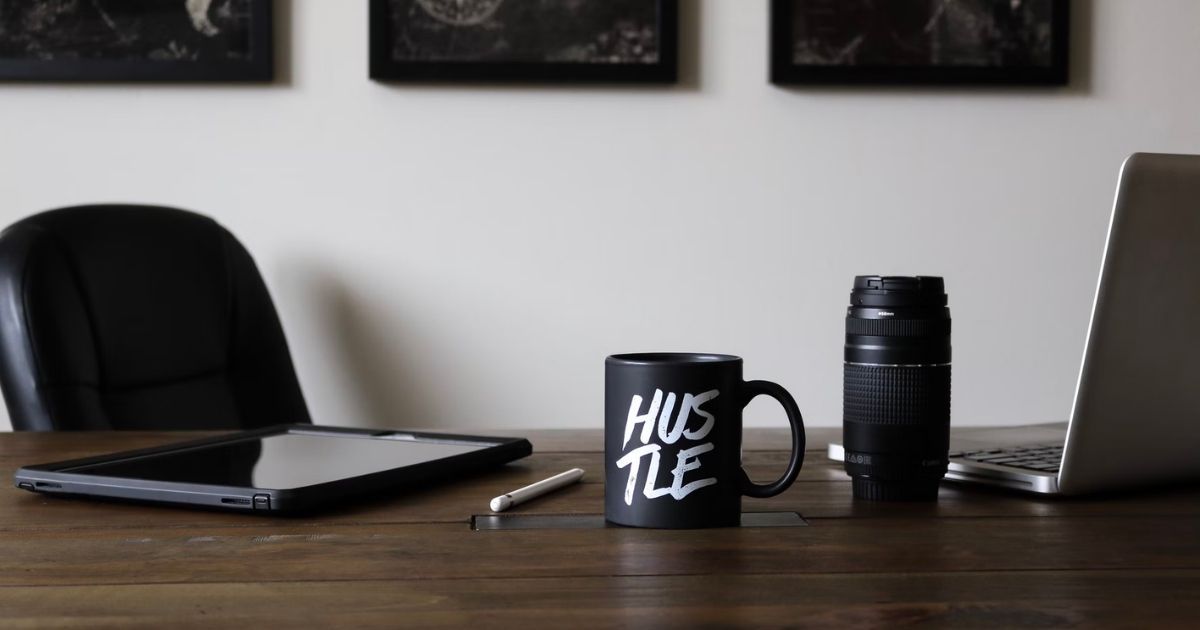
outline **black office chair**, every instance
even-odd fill
[[[228,429],[311,422],[275,308],[251,256],[230,232],[206,216],[175,209],[130,205],[78,206],[40,213],[20,221],[0,233],[0,383],[14,430],[181,429]]]

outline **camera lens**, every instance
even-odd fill
[[[942,277],[858,276],[855,281],[847,314],[844,359],[843,432],[846,471],[852,478],[854,498],[870,500],[936,500],[939,483],[948,468],[951,379],[951,319]]]

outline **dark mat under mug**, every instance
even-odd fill
[[[561,515],[491,514],[489,515],[473,515],[471,521],[471,529],[477,531],[516,530],[561,529],[595,529],[624,527],[608,523],[601,514],[565,514]],[[808,525],[807,521],[796,512],[753,512],[741,514],[741,527],[802,527]]]

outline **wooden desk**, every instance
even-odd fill
[[[492,474],[427,492],[308,518],[289,519],[43,498],[13,488],[0,491],[0,625],[179,627],[185,625],[254,627],[249,623],[273,621],[273,626],[484,626],[527,627],[788,625],[793,626],[864,625],[1196,627],[1200,619],[1200,489],[1180,489],[1106,499],[1050,500],[993,492],[944,488],[936,505],[853,503],[847,478],[820,451],[836,431],[810,430],[808,457],[799,482],[780,498],[744,501],[745,510],[797,510],[809,520],[810,527],[677,531],[617,529],[474,532],[467,525],[472,514],[483,514],[490,497],[576,465],[589,471],[587,482],[516,510],[531,513],[596,513],[602,511],[602,442],[598,431],[529,432],[535,455]],[[8,485],[18,466],[179,440],[180,433],[0,434],[0,474]],[[774,477],[785,461],[781,431],[751,431],[747,438],[746,462],[756,478]]]

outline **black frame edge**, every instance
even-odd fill
[[[679,81],[679,0],[657,0],[660,12],[660,58],[658,63],[641,65],[625,64],[536,63],[516,62],[455,62],[435,61],[395,62],[390,58],[389,47],[391,29],[388,0],[369,0],[369,78],[380,82],[453,84],[458,83],[631,84],[673,84]]]
[[[1051,66],[1047,68],[890,67],[798,66],[791,63],[790,51],[793,10],[792,0],[771,0],[770,13],[769,81],[780,86],[826,85],[859,86],[1037,86],[1060,87],[1069,85],[1071,24],[1070,0],[1051,0],[1055,3],[1052,30],[1054,39]]]
[[[38,83],[237,83],[269,83],[275,80],[276,45],[279,39],[275,35],[275,19],[274,0],[252,0],[253,21],[251,33],[252,45],[252,60],[247,62],[213,62],[207,63],[140,60],[90,60],[86,59],[45,61],[35,60],[0,59],[0,81]]]

